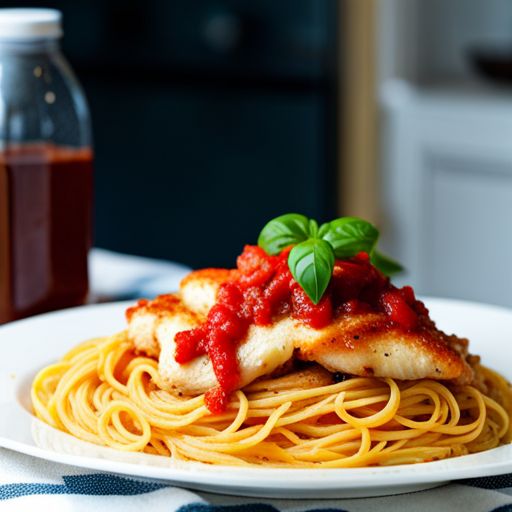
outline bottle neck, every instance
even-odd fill
[[[0,54],[32,55],[54,53],[60,51],[60,40],[53,38],[46,38],[30,40],[24,39],[0,39]]]

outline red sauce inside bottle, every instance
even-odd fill
[[[77,149],[39,144],[12,147],[0,155],[0,323],[54,310],[83,304],[88,291],[87,255],[92,242],[93,157],[91,150],[87,148]]]
[[[238,387],[240,376],[236,358],[237,341],[244,337],[251,324],[263,326],[269,325],[284,315],[291,315],[315,330],[328,326],[336,315],[344,313],[352,314],[373,311],[385,314],[391,322],[406,330],[416,329],[419,325],[418,315],[429,315],[422,302],[416,300],[413,290],[409,287],[399,289],[390,284],[389,280],[371,264],[367,253],[359,253],[353,258],[336,261],[329,286],[318,304],[314,305],[291,274],[287,262],[291,247],[286,249],[278,256],[269,256],[258,246],[247,246],[237,260],[237,269],[232,271],[227,282],[220,286],[215,304],[211,309],[205,323],[194,329],[176,334],[176,349],[175,358],[178,363],[183,364],[201,355],[209,354],[219,386],[208,391],[205,397],[207,408],[213,413],[219,413],[225,410],[230,392]]]

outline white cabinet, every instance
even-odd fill
[[[382,129],[383,147],[382,194],[385,217],[383,221],[383,246],[407,267],[407,272],[394,280],[398,285],[411,284],[419,294],[469,299],[512,307],[512,92],[481,86],[452,89],[448,87],[422,89],[403,82],[388,82],[382,88],[383,124]]]

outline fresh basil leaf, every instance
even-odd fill
[[[354,217],[343,217],[328,223],[327,227],[322,226],[320,230],[323,239],[329,242],[333,248],[337,259],[354,257],[358,252],[365,252],[371,254],[377,242],[379,235],[378,229],[370,223],[361,219]]]
[[[318,224],[314,219],[310,219],[309,222],[309,238],[317,238],[318,230]]]
[[[370,259],[372,264],[387,277],[390,277],[391,275],[404,270],[402,266],[397,262],[391,258],[383,254],[376,250],[371,253]]]
[[[317,237],[320,238],[324,238],[325,235],[329,230],[330,223],[325,223],[320,226]]]
[[[276,218],[267,223],[261,232],[258,239],[258,245],[266,251],[270,255],[274,255],[278,254],[285,248],[291,245],[295,245],[307,240],[310,236],[310,222],[308,218],[299,214],[287,214]]]
[[[288,258],[288,265],[293,276],[314,304],[318,304],[330,281],[335,263],[335,257],[333,249],[327,241],[317,238],[313,239],[309,239],[295,246],[291,251]]]

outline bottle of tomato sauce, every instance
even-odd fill
[[[53,9],[0,9],[0,324],[49,311],[84,304],[88,291],[87,256],[92,240],[93,157],[89,111],[84,94],[71,69],[60,51],[59,42],[62,35],[61,12]]]

